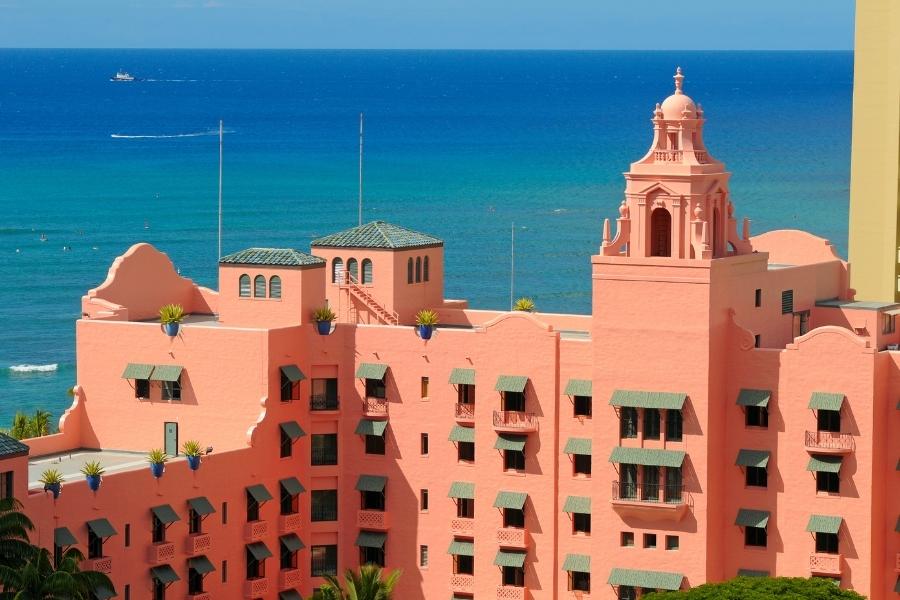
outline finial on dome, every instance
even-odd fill
[[[676,74],[674,75],[675,85],[675,94],[683,94],[683,83],[684,77],[680,66],[676,68]]]

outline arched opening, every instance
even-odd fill
[[[254,279],[254,297],[266,297],[266,278],[262,275],[257,275]]]
[[[421,282],[421,257],[417,257],[416,259],[415,268],[415,281],[416,283]]]
[[[429,258],[426,254],[423,261],[423,280],[428,283],[429,280]]]
[[[281,280],[279,276],[272,276],[269,281],[269,298],[281,298]]]
[[[332,279],[333,283],[337,284],[342,282],[344,270],[344,265],[342,259],[338,258],[334,258],[332,265]]]
[[[358,281],[358,261],[354,258],[350,258],[347,262],[347,270],[349,274],[351,281]]]
[[[665,208],[656,208],[651,215],[651,236],[650,240],[651,252],[651,256],[667,257],[671,256],[671,215]]]
[[[723,254],[723,250],[721,242],[720,223],[720,212],[717,206],[713,211],[713,221],[712,225],[713,229],[713,233],[712,240],[713,244],[712,248],[714,257],[719,256]]]
[[[373,281],[373,267],[371,259],[363,259],[362,264],[362,283],[367,284],[371,284]]]
[[[251,280],[250,276],[246,274],[242,274],[239,279],[239,297],[251,297]]]
[[[408,258],[407,271],[407,275],[408,283],[411,284],[414,282],[414,262],[412,257]]]

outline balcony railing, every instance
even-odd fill
[[[337,448],[331,448],[313,447],[311,450],[311,464],[314,466],[330,466],[337,465]]]
[[[387,417],[388,413],[388,403],[386,398],[366,397],[363,402],[363,411],[366,417]]]
[[[497,594],[496,596],[497,600],[525,600],[525,588],[523,587],[501,585],[497,587]]]
[[[461,535],[468,536],[473,535],[474,529],[474,519],[468,518],[456,518],[451,520],[451,533],[455,535]]]
[[[374,529],[383,530],[388,529],[388,513],[384,511],[374,510],[367,510],[363,509],[358,511],[357,520],[357,527],[365,529]]]
[[[452,574],[450,580],[451,592],[468,593],[474,593],[474,576],[466,574]]]
[[[497,541],[499,546],[504,547],[519,548],[524,549],[527,545],[527,530],[523,528],[498,528],[496,534]]]
[[[112,561],[111,557],[100,557],[102,558],[88,559],[82,562],[80,566],[80,571],[95,571],[107,574],[111,573],[112,569]]]
[[[841,575],[841,554],[812,553],[810,556],[810,572],[814,574],[827,575]]]
[[[897,553],[895,559],[895,570],[896,572],[900,573],[900,553]]]
[[[192,534],[186,539],[185,550],[188,555],[193,556],[208,552],[211,548],[211,538],[209,534],[201,534]]]
[[[300,569],[293,568],[291,569],[284,569],[279,572],[279,586],[280,590],[284,590],[299,587],[302,582]]]
[[[848,433],[821,431],[805,431],[805,445],[807,449],[814,450],[818,452],[839,453],[848,453],[854,451],[855,447],[855,441],[852,435]]]
[[[319,506],[313,505],[311,508],[311,521],[315,522],[328,521],[337,521],[337,506]]]
[[[195,594],[189,594],[186,596],[186,600],[211,600],[211,594],[207,592],[200,592]]]
[[[459,421],[474,421],[475,416],[474,411],[475,409],[474,404],[467,404],[457,403],[455,406],[455,418]]]
[[[263,520],[246,523],[245,530],[245,542],[252,542],[257,541],[264,537],[268,532],[268,522]]]
[[[246,581],[244,587],[244,597],[247,598],[253,599],[261,597],[267,594],[269,590],[268,580],[265,578],[257,578]]]
[[[331,396],[324,394],[314,394],[310,396],[310,411],[318,411],[339,410],[339,397],[335,396]]]
[[[300,513],[296,513],[292,514],[279,516],[279,530],[282,534],[291,532],[299,529],[302,523],[302,519]]]
[[[148,561],[152,564],[157,564],[170,561],[175,558],[175,547],[174,543],[168,542],[158,542],[150,545],[148,553]]]
[[[689,493],[683,490],[683,485],[650,484],[612,481],[612,501],[644,502],[650,503],[681,504],[689,503],[692,498]]]
[[[520,411],[501,411],[495,410],[493,413],[493,427],[498,429],[525,432],[538,430],[538,420],[534,413],[528,413]]]

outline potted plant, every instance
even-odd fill
[[[435,326],[438,322],[438,316],[435,311],[428,309],[421,309],[416,315],[416,323],[419,335],[421,338],[426,340],[431,338]]]
[[[331,331],[331,324],[336,318],[335,313],[326,305],[315,310],[313,314],[313,320],[316,322],[318,334],[322,335],[329,335]]]
[[[85,463],[81,469],[81,473],[85,475],[86,480],[89,487],[92,491],[96,491],[99,489],[104,469],[99,461],[90,461]]]
[[[190,469],[195,471],[199,468],[201,461],[201,456],[202,452],[200,443],[195,440],[188,440],[183,443],[182,452],[187,458]]]
[[[151,472],[155,478],[161,478],[164,472],[165,464],[169,459],[169,456],[161,449],[153,449],[147,454],[147,459],[150,464]]]
[[[513,307],[513,311],[531,312],[535,312],[535,304],[532,298],[526,297],[522,297],[517,299]]]
[[[177,304],[168,304],[160,308],[159,312],[162,325],[166,333],[170,337],[175,337],[178,333],[180,323],[184,317],[184,311],[182,306]]]
[[[44,491],[50,491],[55,499],[59,497],[62,487],[63,477],[60,471],[54,468],[43,470],[43,472],[39,480],[44,486]]]

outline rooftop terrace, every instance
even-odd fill
[[[96,460],[102,463],[106,475],[148,467],[145,453],[114,450],[76,449],[70,452],[59,454],[43,456],[29,460],[28,475],[28,490],[42,489],[43,485],[39,481],[42,472],[47,469],[54,468],[60,471],[66,481],[74,481],[83,479],[80,469],[86,462]],[[181,460],[177,458],[169,460]]]

